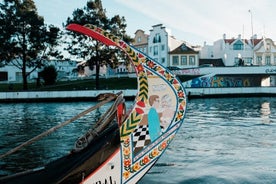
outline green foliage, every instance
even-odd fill
[[[125,55],[120,52],[119,53],[117,48],[109,48],[101,43],[86,36],[70,31],[66,33],[70,36],[68,46],[66,49],[69,53],[87,61],[87,65],[93,70],[96,66],[96,88],[99,89],[99,71],[100,65],[108,65],[113,68],[117,67],[119,64],[118,58],[126,58]],[[96,26],[106,30],[121,38],[126,39],[126,41],[130,41],[130,36],[125,35],[126,23],[125,18],[117,15],[109,19],[106,15],[106,10],[102,6],[101,0],[89,0],[84,8],[75,10],[72,15],[72,18],[68,17],[66,24],[67,25],[71,23],[76,23],[81,25],[92,24]]]
[[[41,77],[43,78],[45,86],[46,85],[51,85],[55,84],[57,76],[57,72],[54,66],[52,65],[48,66],[46,66],[40,74]]]
[[[45,60],[50,56],[57,57],[61,55],[53,48],[58,45],[59,34],[60,30],[52,25],[48,26],[44,24],[44,20],[43,17],[38,15],[37,10],[35,4],[33,0],[3,0],[3,3],[0,3],[0,62],[5,64],[9,63],[22,70],[23,84],[23,89],[27,89],[27,78],[30,73],[37,69],[42,67]],[[26,72],[27,67],[33,68],[31,72]]]

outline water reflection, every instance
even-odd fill
[[[226,184],[231,183],[276,183],[276,141],[275,137],[276,129],[276,98],[238,98],[230,99],[219,98],[217,99],[197,99],[189,101],[186,117],[185,121],[169,148],[157,163],[161,164],[165,163],[171,166],[165,166],[160,169],[159,167],[153,167],[149,173],[139,182],[140,184],[155,183],[208,183],[222,183]],[[264,118],[270,118],[269,124],[263,124]],[[159,174],[155,173],[162,172]]]
[[[238,98],[230,99],[219,98],[217,99],[194,99],[188,102],[188,107],[186,117],[184,123],[172,143],[156,165],[139,183],[153,183],[272,183],[276,183],[276,141],[275,137],[276,133],[276,98]],[[92,103],[45,103],[41,104],[32,103],[28,104],[0,104],[0,155],[22,142],[50,128],[71,118],[75,115],[92,106]],[[105,106],[57,131],[38,142],[0,161],[0,175],[12,173],[19,170],[41,166],[68,153],[72,148],[75,140],[85,132],[99,115],[105,111]],[[128,108],[132,105],[132,102],[127,103]]]
[[[44,104],[40,103],[24,103],[20,104],[0,104],[1,113],[0,120],[0,137],[2,138],[0,142],[0,154],[3,154],[37,135],[46,131],[51,128],[68,120],[95,104],[95,103],[47,103]],[[59,129],[48,136],[24,148],[0,161],[0,175],[3,175],[26,170],[31,168],[40,167],[49,162],[67,154],[73,147],[75,140],[84,133],[95,123],[110,104],[107,104],[103,106],[68,125]]]
[[[270,103],[268,102],[264,102],[263,104],[262,102],[261,109],[261,115],[262,121],[264,124],[268,124],[271,123],[270,116],[271,111],[270,110]]]

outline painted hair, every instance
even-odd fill
[[[157,95],[151,95],[149,98],[149,102],[150,106],[152,106],[155,100],[159,98],[159,96]]]
[[[165,94],[164,97],[163,95],[161,101],[167,101],[165,102],[170,103],[172,100],[171,96],[169,94]]]

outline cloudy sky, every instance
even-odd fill
[[[252,35],[252,31],[260,38],[263,36],[271,38],[276,42],[276,13],[275,9],[276,5],[276,0],[170,0],[172,1],[164,0],[102,0],[103,5],[109,17],[118,14],[125,17],[127,24],[127,33],[133,37],[136,29],[142,29],[148,34],[153,25],[162,24],[167,28],[171,30],[172,35],[178,39],[186,41],[194,45],[203,45],[204,41],[211,45],[215,41],[222,38],[222,34],[226,34],[227,38],[237,37],[239,34],[244,38],[249,39]],[[66,21],[67,17],[72,15],[73,10],[77,8],[83,8],[88,0],[34,0],[38,9],[38,13],[43,16],[47,24],[53,24],[59,26]]]

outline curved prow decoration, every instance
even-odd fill
[[[89,36],[109,46],[115,46],[119,48],[127,54],[134,66],[136,71],[138,84],[138,91],[133,108],[120,126],[120,138],[121,144],[120,149],[116,152],[97,170],[85,178],[84,183],[94,183],[108,181],[119,183],[131,183],[139,181],[154,164],[166,149],[183,122],[185,116],[186,106],[186,96],[184,88],[181,83],[174,74],[160,64],[122,40],[106,31],[91,25],[87,25],[83,26],[75,24],[69,24],[67,29]]]

